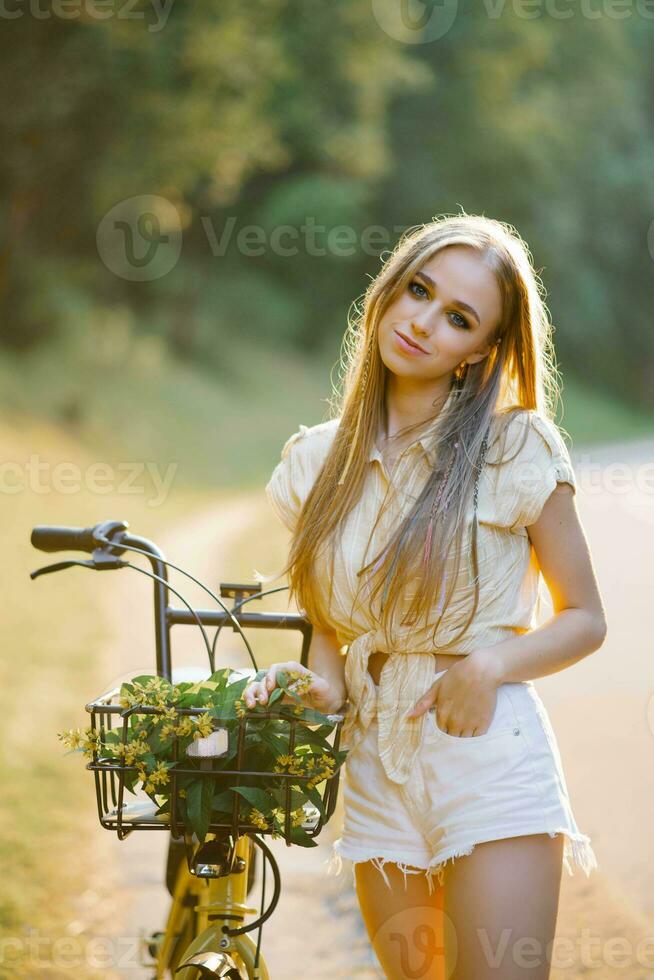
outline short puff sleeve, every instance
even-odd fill
[[[568,483],[576,494],[577,482],[567,447],[556,424],[535,410],[517,412],[507,425],[507,434],[503,462],[499,465],[495,487],[495,498],[500,524],[511,529],[526,528],[538,520],[545,503],[559,482]]]
[[[280,460],[274,469],[265,488],[266,495],[276,515],[290,531],[294,532],[303,502],[304,472],[303,458],[306,450],[306,435],[308,427],[300,424],[298,431],[289,437],[282,448]]]

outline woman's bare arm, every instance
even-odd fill
[[[580,522],[571,488],[561,482],[548,498],[537,521],[528,526],[528,533],[534,547],[542,574],[552,595],[554,615],[539,627],[493,645],[476,649],[456,663],[428,689],[412,708],[412,717],[422,714],[441,699],[443,704],[459,706],[456,720],[451,713],[438,711],[438,724],[450,734],[469,737],[478,729],[485,733],[492,718],[496,695],[488,696],[488,692],[504,683],[531,680],[561,671],[601,647],[607,631],[606,618],[584,531]]]
[[[473,652],[472,657],[497,676],[498,682],[526,681],[555,673],[575,663],[603,645],[607,630],[606,617],[585,534],[578,515],[573,490],[566,484],[560,483],[548,498],[537,521],[528,527],[528,533],[534,548],[542,574],[552,596],[554,616],[537,628],[488,648]]]
[[[346,699],[347,694],[344,676],[346,657],[340,652],[340,648],[335,631],[323,631],[314,627],[308,657],[309,668],[328,680],[335,694],[341,698],[334,710],[341,706]]]

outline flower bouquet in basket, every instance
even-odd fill
[[[277,672],[277,687],[270,693],[267,705],[246,706],[242,696],[246,685],[267,675],[266,669],[229,683],[235,672],[225,667],[200,682],[173,683],[157,675],[140,675],[121,685],[113,715],[107,706],[100,712],[101,724],[57,733],[66,748],[93,759],[88,768],[118,771],[126,789],[136,795],[139,786],[156,806],[156,816],[170,814],[174,804],[176,818],[203,843],[210,825],[231,823],[237,794],[239,819],[275,837],[283,836],[287,807],[290,812],[290,842],[303,846],[318,846],[306,830],[313,815],[327,819],[320,786],[338,772],[347,755],[347,749],[335,749],[326,738],[343,718],[338,715],[326,715],[304,704],[301,697],[306,694],[307,675],[289,670]],[[235,776],[240,745],[241,765]],[[113,716],[119,722],[115,728],[110,727]]]

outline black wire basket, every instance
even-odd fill
[[[125,778],[139,770],[137,766],[103,754],[107,749],[106,735],[111,732],[119,732],[119,741],[112,740],[112,749],[117,744],[128,746],[129,725],[134,716],[151,716],[158,713],[157,706],[141,705],[125,708],[118,701],[120,689],[116,688],[84,706],[90,717],[90,726],[97,740],[87,769],[93,771],[99,821],[104,828],[115,832],[121,841],[133,831],[169,831],[176,839],[190,832],[181,815],[179,776],[190,776],[215,780],[215,785],[225,789],[241,785],[244,779],[254,780],[261,789],[283,786],[283,830],[272,821],[267,829],[250,821],[242,812],[248,802],[235,792],[229,820],[208,823],[207,834],[230,833],[235,837],[248,833],[282,836],[288,846],[295,842],[292,838],[292,804],[292,783],[299,787],[315,778],[315,774],[297,774],[268,769],[246,769],[246,736],[256,733],[256,728],[273,719],[280,721],[280,731],[286,736],[289,755],[293,753],[298,739],[298,725],[306,727],[307,721],[289,715],[288,705],[245,714],[236,720],[225,721],[222,726],[217,718],[210,738],[226,730],[229,748],[219,758],[191,757],[186,753],[180,765],[180,738],[174,734],[172,744],[172,761],[177,764],[168,770],[170,777],[170,812],[159,813],[160,807],[145,792],[126,803],[125,792],[132,795]],[[333,774],[321,780],[322,790],[317,790],[322,806],[305,801],[302,805],[308,816],[299,826],[307,837],[316,838],[334,813],[343,758],[335,764]],[[339,752],[344,714],[325,715],[332,726],[328,742],[335,757]],[[198,716],[206,712],[206,708],[177,708],[178,715]],[[225,760],[232,758],[234,768],[223,768]]]

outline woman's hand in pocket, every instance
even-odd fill
[[[442,674],[438,678],[414,705],[406,717],[418,717],[433,707],[438,728],[447,734],[457,737],[472,737],[486,734],[493,720],[496,709],[500,679],[491,672],[482,671],[472,659],[468,657],[455,663]]]

